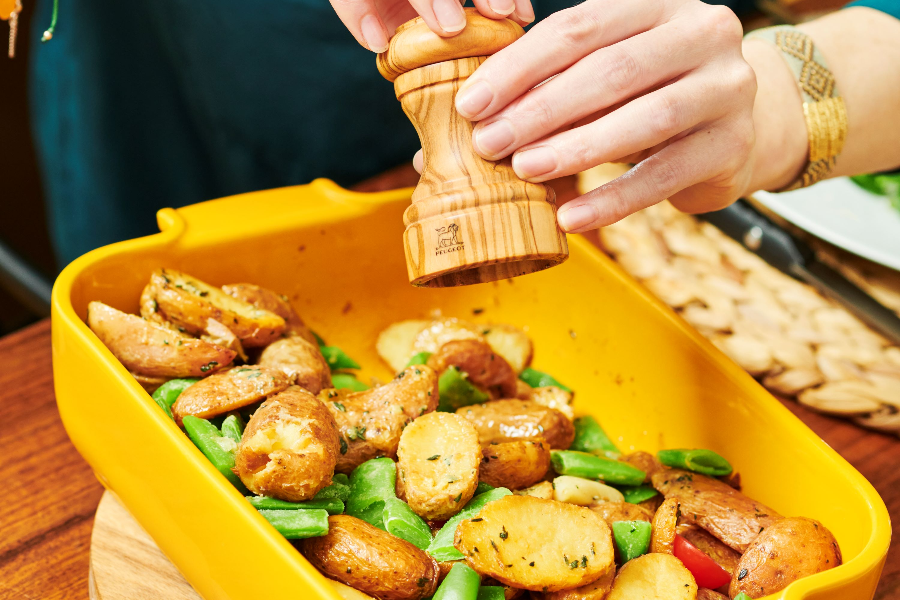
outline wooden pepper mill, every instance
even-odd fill
[[[473,8],[466,8],[467,27],[456,37],[442,38],[431,31],[420,17],[399,26],[388,50],[378,56],[377,65],[383,77],[394,82],[397,98],[419,134],[424,154],[424,169],[405,214],[404,244],[410,281],[416,286],[435,287],[460,286],[519,276],[560,264],[568,257],[567,241],[556,221],[555,191],[547,185],[528,183],[515,176],[510,159],[495,162],[481,159],[472,148],[473,124],[457,113],[453,101],[462,84],[488,56],[511,44],[525,32],[511,20],[493,20],[482,16]]]

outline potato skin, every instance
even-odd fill
[[[631,560],[619,570],[610,593],[605,600],[696,600],[698,588],[691,572],[685,568],[681,561],[670,554],[649,553]]]
[[[733,549],[743,553],[763,528],[768,528],[782,517],[772,509],[744,495],[722,481],[696,473],[678,469],[668,469],[655,473],[651,478],[653,486],[667,498],[679,499],[681,512],[687,521],[702,527]]]
[[[402,495],[415,513],[427,520],[438,520],[447,519],[456,514],[473,496],[478,483],[481,448],[476,430],[467,420],[453,413],[433,412],[417,418],[403,430],[398,447],[398,474]]]
[[[555,386],[545,386],[531,389],[531,394],[525,398],[544,406],[558,410],[566,416],[570,420],[574,420],[574,410],[572,406],[573,394]]]
[[[506,324],[491,324],[483,334],[485,339],[494,351],[505,359],[517,374],[521,372],[530,365],[533,357],[533,343],[526,333],[521,328]]]
[[[599,516],[586,508],[552,500],[544,500],[529,496],[511,495],[487,504],[475,518],[463,520],[457,528],[454,545],[466,558],[467,564],[478,572],[510,586],[534,591],[551,592],[584,586],[602,577],[613,563],[613,546],[610,528]]]
[[[549,481],[542,481],[527,488],[514,491],[515,495],[525,495],[548,500],[553,499],[554,495],[553,483]]]
[[[552,449],[567,449],[574,439],[574,425],[564,414],[557,410],[543,406],[530,400],[505,399],[460,408],[456,412],[471,421],[478,432],[482,445],[518,440],[533,440],[544,439]]]
[[[611,528],[613,523],[624,521],[639,521],[651,522],[654,515],[646,509],[638,505],[625,502],[597,502],[589,506],[589,508],[603,518]]]
[[[439,568],[437,562],[427,554],[410,543],[377,528],[359,519],[346,515],[329,516],[329,532],[324,536],[305,539],[298,542],[299,549],[311,564],[326,576],[332,578],[381,600],[418,600],[433,595],[438,585]]]
[[[286,322],[285,335],[297,335],[313,344],[318,345],[316,338],[300,317],[295,311],[286,297],[266,288],[257,285],[246,283],[223,285],[221,289],[227,294],[237,299],[248,303],[256,307],[273,313],[281,317]]]
[[[150,377],[174,378],[189,377],[203,377],[229,366],[237,354],[233,351],[189,336],[134,315],[127,314],[95,300],[89,304],[87,322],[89,327],[125,367],[134,374]]]
[[[675,537],[679,511],[679,502],[677,498],[667,498],[657,510],[653,517],[652,524],[652,530],[650,546],[650,552],[656,553],[673,554]]]
[[[251,366],[242,366],[212,375],[192,385],[179,395],[172,407],[172,413],[179,426],[186,415],[207,419],[244,407],[286,390],[290,385],[288,378],[281,372],[263,367]]]
[[[471,323],[454,318],[430,321],[418,332],[414,338],[410,356],[420,352],[436,353],[442,346],[451,341],[462,340],[473,340],[484,341],[481,328]]]
[[[511,398],[515,396],[517,388],[517,375],[510,365],[484,341],[473,339],[448,341],[429,357],[427,364],[438,373],[442,373],[452,365],[468,374],[469,381],[478,387],[485,390],[495,398]]]
[[[749,546],[743,555],[733,576],[728,592],[732,597],[742,592],[754,598],[779,592],[794,581],[843,564],[839,546],[830,531],[817,521],[801,517],[783,518],[764,530]]]
[[[505,487],[511,490],[519,490],[534,485],[543,479],[550,467],[550,448],[543,440],[516,440],[516,441],[491,444],[483,448],[479,476],[480,480],[495,487]]]
[[[699,588],[697,595],[697,600],[729,600],[728,596],[707,588]]]
[[[260,356],[259,361],[260,366],[278,370],[284,373],[295,384],[307,390],[313,394],[318,394],[321,390],[332,387],[331,374],[328,364],[317,345],[309,342],[298,335],[278,340],[265,347]]]
[[[592,583],[572,589],[531,595],[539,597],[542,600],[604,600],[611,590],[616,573],[615,565],[613,563],[604,575]]]
[[[270,398],[256,410],[246,427],[235,455],[235,471],[247,488],[255,493],[294,502],[310,499],[320,490],[330,484],[340,450],[338,428],[329,411],[315,396],[297,386],[292,386]]]
[[[656,473],[664,470],[668,467],[663,466],[655,456],[647,452],[642,451],[638,451],[623,456],[619,460],[637,468],[645,472],[646,474],[645,482],[649,482],[652,475]]]

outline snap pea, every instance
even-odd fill
[[[480,577],[472,568],[462,563],[456,563],[451,569],[437,590],[432,600],[477,600],[479,595]]]
[[[320,346],[320,350],[331,370],[352,369],[359,369],[360,365],[346,354],[343,350],[335,346]]]
[[[600,480],[606,483],[622,485],[638,485],[642,484],[646,476],[645,472],[625,463],[588,453],[575,451],[552,451],[551,456],[551,462],[554,469],[559,475],[569,475],[591,479]]]
[[[726,476],[732,473],[732,467],[728,461],[713,451],[705,449],[670,449],[657,451],[657,458],[666,466],[685,469],[713,477]]]
[[[460,560],[464,558],[463,554],[456,549],[453,544],[457,527],[462,520],[474,517],[487,503],[512,494],[509,489],[503,488],[496,488],[488,492],[473,497],[459,513],[449,519],[437,533],[426,551],[438,561],[449,561]]]
[[[482,481],[479,481],[473,496],[474,497],[492,490],[496,488]]]
[[[653,487],[645,485],[637,485],[633,486],[629,485],[614,486],[623,494],[625,502],[637,504],[654,497],[659,494]]]
[[[432,353],[428,352],[419,352],[412,357],[409,361],[406,366],[409,367],[409,366],[422,365],[426,364]]]
[[[200,380],[196,378],[184,378],[182,379],[173,379],[168,381],[154,391],[152,397],[156,403],[160,406],[169,417],[173,418],[171,411],[171,407],[183,391]]]
[[[353,374],[340,373],[332,374],[332,383],[335,389],[348,389],[352,391],[364,391],[369,389],[369,386],[359,380]]]
[[[610,439],[595,418],[591,416],[584,416],[574,419],[575,437],[570,449],[572,450],[592,453],[596,453],[597,451],[606,452],[620,453],[619,449]]]
[[[311,510],[259,510],[260,514],[277,530],[287,539],[299,539],[322,536],[327,534],[329,528],[327,511],[323,509],[313,509]]]
[[[332,483],[340,483],[349,486],[350,482],[349,481],[349,475],[342,473],[335,473],[332,478]]]
[[[342,514],[344,509],[344,503],[340,500],[336,498],[320,499],[316,499],[300,502],[291,502],[265,496],[247,496],[247,499],[255,508],[263,510],[304,510],[319,509],[327,511],[330,514]]]
[[[460,407],[483,403],[490,400],[490,396],[477,388],[467,379],[468,375],[451,365],[440,375],[438,383],[439,389],[439,400],[437,411],[454,412]]]
[[[207,420],[198,418],[191,415],[186,415],[182,422],[188,436],[191,440],[213,465],[225,477],[244,494],[248,493],[246,489],[238,477],[233,471],[235,464],[234,456],[231,449],[235,445],[232,439],[222,436],[217,428]]]
[[[639,521],[627,521],[613,522],[612,527],[614,540],[619,551],[619,554],[623,563],[647,553],[650,544],[652,527],[650,522],[637,520]]]
[[[322,347],[327,345],[324,339],[318,334],[314,331],[310,329],[310,332],[316,341],[318,346]]]
[[[397,537],[406,540],[422,550],[426,550],[432,539],[431,531],[427,523],[408,506],[408,504],[396,498],[387,498],[384,502],[383,518],[386,531]]]
[[[339,480],[337,473],[333,478],[332,484],[322,489],[314,496],[313,500],[318,500],[337,499],[345,503],[349,499],[350,493],[350,488],[349,481]],[[346,478],[346,474],[342,477]]]
[[[505,600],[505,592],[503,586],[481,586],[478,592],[477,600]]]
[[[383,515],[385,500],[396,497],[395,489],[396,469],[394,461],[387,457],[368,460],[358,466],[352,473],[350,477],[350,495],[346,504],[346,514],[359,518],[381,529],[385,529]]]
[[[741,592],[736,596],[735,596],[733,600],[753,600],[746,594],[747,593]]]
[[[241,441],[244,427],[243,421],[238,414],[231,414],[224,419],[221,426],[221,434],[235,441],[238,445]]]
[[[570,388],[562,384],[549,374],[527,367],[520,373],[519,378],[533,388],[551,386],[557,387],[568,392],[572,391]]]

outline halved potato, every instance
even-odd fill
[[[531,340],[521,328],[505,324],[490,324],[483,332],[484,338],[494,351],[501,356],[510,364],[517,374],[521,372],[530,365],[533,355],[533,345]]]
[[[202,377],[227,367],[237,355],[234,351],[194,338],[134,315],[127,314],[95,300],[89,304],[87,321],[90,328],[125,367],[134,374],[146,376],[167,378]]]
[[[428,325],[418,332],[413,342],[411,355],[421,352],[435,353],[445,344],[452,341],[470,340],[485,341],[479,327],[471,323],[454,318],[431,321]]]
[[[552,449],[567,449],[574,439],[574,427],[572,421],[559,411],[528,400],[507,399],[459,408],[456,412],[472,422],[479,434],[482,445],[487,445],[493,442],[504,442],[518,440],[533,440],[544,439]]]
[[[605,600],[697,600],[698,589],[695,579],[689,570],[674,555],[650,553],[628,561],[619,571],[614,581],[612,589]]]
[[[417,335],[429,325],[430,321],[424,320],[407,320],[391,324],[379,334],[376,344],[376,349],[379,355],[394,372],[399,372],[405,368],[408,362],[413,355],[413,346]]]
[[[570,504],[527,496],[511,495],[489,503],[473,518],[463,520],[457,528],[454,545],[466,558],[467,563],[478,572],[513,587],[535,591],[551,592],[584,586],[601,578],[613,563],[613,547],[610,527],[600,517],[588,509]]]
[[[180,426],[184,417],[188,415],[206,419],[221,415],[258,402],[269,396],[282,392],[290,386],[290,381],[285,375],[277,370],[254,366],[240,366],[208,377],[192,385],[181,393],[171,408],[176,421]]]
[[[677,498],[667,498],[657,510],[653,517],[651,538],[650,545],[650,552],[658,553],[673,554],[675,537],[679,511],[679,503]]]
[[[550,467],[550,453],[549,446],[542,440],[519,440],[515,441],[487,445],[483,450],[479,474],[479,480],[495,487],[503,487],[513,490],[517,490],[528,487],[540,481],[546,474]]]
[[[243,361],[247,362],[248,358],[238,337],[228,328],[225,325],[211,318],[207,320],[207,326],[204,334],[199,337],[204,340],[219,346],[234,350]]]
[[[204,333],[210,317],[224,324],[235,333],[245,347],[265,346],[275,340],[284,332],[286,325],[282,317],[231,296],[219,289],[186,274],[168,269],[161,269],[151,274],[149,296],[157,302],[157,308],[166,319],[194,334]]]
[[[611,589],[616,573],[615,565],[613,563],[609,568],[605,574],[595,581],[589,584],[572,589],[541,594],[532,594],[532,597],[538,596],[542,600],[604,600],[607,596]]]
[[[447,341],[428,360],[427,364],[438,373],[443,373],[449,366],[454,366],[468,375],[468,379],[478,387],[490,393],[493,398],[511,398],[515,396],[517,388],[517,375],[510,365],[484,341],[473,339]]]
[[[530,487],[515,491],[514,494],[532,496],[537,498],[551,500],[549,499],[554,499],[554,493],[553,484],[549,481],[543,481]]]
[[[546,387],[532,388],[528,399],[546,407],[558,410],[571,420],[574,420],[574,410],[572,406],[573,394],[555,386],[544,386]]]
[[[223,285],[222,290],[227,294],[261,309],[269,311],[283,318],[286,324],[285,334],[297,335],[311,343],[317,345],[317,341],[315,337],[291,305],[287,297],[266,288],[257,285],[246,283]]]
[[[601,482],[573,476],[560,476],[553,479],[554,500],[585,506],[589,506],[598,502],[624,502],[624,495],[618,490]]]
[[[651,522],[653,518],[653,514],[645,508],[638,505],[626,502],[604,501],[592,503],[589,508],[598,514],[611,526],[614,522],[629,521],[639,521]]]
[[[294,336],[280,339],[267,346],[262,352],[259,359],[259,365],[281,371],[294,383],[314,394],[318,394],[321,390],[331,388],[332,384],[330,367],[316,344],[309,342],[301,336]]]

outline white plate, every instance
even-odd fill
[[[843,249],[896,270],[900,270],[900,212],[891,207],[887,198],[869,192],[854,184],[849,178],[843,177],[824,181],[807,188],[776,194],[765,192],[755,192],[752,197],[783,218],[800,228]]]

